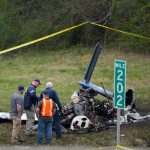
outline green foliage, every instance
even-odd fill
[[[39,0],[35,1],[31,0],[2,0],[0,3],[4,11],[1,15],[2,19],[0,21],[2,25],[0,31],[1,35],[0,39],[1,43],[1,49],[2,49],[25,42],[29,41],[37,38],[60,30],[88,20],[93,21],[99,20],[105,16],[109,8],[109,4],[105,1],[100,2],[99,0],[93,0],[92,3],[88,0],[82,0],[84,1],[76,0],[77,1],[72,0],[68,1],[64,0],[62,1],[48,0],[42,1],[44,0]],[[82,27],[72,31],[68,32],[61,37],[60,36],[56,37],[59,42],[61,46],[66,46],[77,45],[80,43],[87,43],[87,45],[90,45],[96,41],[103,40],[103,34],[104,34],[103,30],[88,26],[89,27]],[[5,34],[6,38],[3,38],[3,31]],[[10,20],[8,25],[7,22],[8,20]],[[12,25],[13,22],[13,27]]]
[[[115,28],[125,31],[148,37],[149,37],[150,33],[150,25],[149,27],[150,21],[150,12],[149,14],[150,6],[150,2],[147,0],[144,1],[140,0],[135,0],[129,1],[131,0],[128,0],[124,1],[118,1],[115,3],[115,7],[113,12],[113,16],[111,21],[109,24]],[[114,45],[115,45],[122,49],[132,50],[133,51],[138,50],[143,52],[145,51],[149,51],[149,46],[150,42],[149,40],[145,40],[138,38],[126,35],[123,35],[119,33],[113,32],[108,32],[107,37],[106,35],[107,45],[109,42],[111,46]],[[111,38],[110,36],[111,34]]]
[[[1,46],[0,48],[7,47],[12,45],[16,43],[17,43],[18,35],[19,34],[16,34],[19,28],[19,24],[17,16],[15,16],[16,10],[16,8],[12,5],[11,4],[8,0],[1,0],[0,3],[0,46]]]
[[[150,2],[147,0],[144,1],[140,0],[127,0],[123,1],[105,0],[93,0],[92,2],[88,0],[58,0],[60,1],[52,0],[11,0],[1,0],[0,3],[0,49],[4,49],[16,45],[47,35],[66,28],[80,23],[86,21],[92,21],[94,22],[99,21],[100,24],[103,24],[126,31],[138,34],[145,36],[149,36],[150,32],[150,12],[149,14],[150,6]],[[97,41],[101,41],[106,47],[118,47],[118,49],[134,50],[137,49],[143,52],[145,51],[149,51],[149,41],[143,40],[118,33],[101,28],[90,25],[86,25],[84,26],[55,37],[51,40],[55,39],[57,41],[60,48],[70,47],[74,45],[83,44],[89,47],[94,46]],[[45,44],[37,44],[36,47],[40,49],[49,47],[49,40],[45,40]],[[54,44],[50,46],[54,48]],[[115,3],[113,8],[113,2]]]

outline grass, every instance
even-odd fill
[[[9,111],[9,103],[11,94],[15,91],[18,84],[23,84],[26,88],[31,83],[33,79],[38,78],[44,83],[37,89],[37,93],[40,94],[40,91],[44,89],[46,81],[52,81],[54,84],[56,90],[57,90],[61,100],[64,104],[68,101],[70,101],[70,97],[74,90],[78,90],[79,88],[78,81],[81,81],[83,78],[87,67],[92,55],[93,49],[89,49],[77,47],[73,49],[54,51],[51,50],[42,52],[43,51],[31,51],[30,52],[28,48],[24,53],[20,52],[3,56],[0,56],[0,62],[1,60],[0,69],[0,100],[2,105],[0,105],[0,111]],[[149,90],[150,92],[150,65],[150,55],[143,55],[132,53],[118,52],[114,51],[110,51],[104,50],[101,54],[93,74],[91,81],[96,84],[100,86],[102,81],[106,89],[113,91],[113,67],[115,59],[122,59],[127,61],[127,88],[134,88],[139,107],[146,107],[150,103],[149,99],[150,95]]]
[[[116,144],[116,130],[115,128],[111,128],[111,129],[101,131],[101,132],[94,133],[78,134],[63,134],[63,138],[60,140],[56,140],[55,136],[55,132],[53,132],[53,137],[52,141],[54,145],[77,145],[96,147],[115,146]],[[143,126],[141,129],[141,126],[133,124],[131,124],[127,125],[121,126],[121,144],[130,147],[137,146],[148,147],[146,146],[150,147],[150,139],[149,141],[150,136],[148,132],[149,132],[149,125]],[[12,127],[12,123],[2,123],[4,124],[0,124],[1,129],[0,136],[0,144],[9,144],[10,142]],[[25,145],[35,145],[37,136],[36,134],[30,138],[24,135],[25,126],[23,123],[22,128],[22,130],[23,136],[25,140]],[[44,137],[43,139],[43,145],[44,143]],[[7,132],[6,130],[7,127]]]
[[[21,51],[17,52],[9,53],[5,55],[0,55],[0,111],[4,111],[8,112],[10,105],[10,97],[13,92],[15,92],[18,85],[21,84],[25,86],[25,89],[31,83],[33,79],[39,78],[42,82],[42,84],[37,90],[38,96],[45,87],[46,81],[53,81],[54,87],[57,91],[62,103],[65,104],[70,101],[70,98],[74,90],[78,90],[80,86],[78,85],[78,81],[81,81],[83,78],[92,55],[94,49],[81,48],[80,46],[75,48],[55,51],[50,49],[49,50],[41,51],[29,50],[32,48],[27,48]],[[150,62],[150,55],[144,55],[132,53],[123,52],[119,52],[111,50],[103,50],[98,61],[96,66],[92,77],[91,82],[101,86],[102,81],[106,89],[113,91],[113,77],[114,59],[121,59],[127,61],[127,88],[134,88],[136,96],[137,103],[137,107],[143,109],[149,110],[150,102]],[[54,140],[55,145],[64,145],[75,144],[97,146],[109,146],[114,145],[116,136],[116,130],[110,129],[111,130],[104,131],[97,133],[93,133],[83,134],[75,136],[71,134],[63,136],[63,140],[59,141]],[[123,137],[123,144],[133,146],[138,146],[140,142],[144,145],[149,145],[150,134],[150,130],[147,126],[143,128],[137,127],[131,127],[128,133],[128,129],[123,128],[123,132],[125,132],[125,137]],[[0,144],[9,144],[11,135],[11,130],[12,124],[0,124]],[[26,144],[34,144],[35,142],[36,136],[30,140],[26,139]]]

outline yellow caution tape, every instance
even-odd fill
[[[89,22],[90,24],[104,28],[118,32],[128,35],[133,36],[140,38],[147,39],[145,40],[150,40],[150,38],[148,37],[143,36],[132,33],[131,33],[124,31],[113,28],[106,26],[98,24],[91,22]]]
[[[0,51],[0,55],[5,53],[11,51],[24,47],[30,45],[41,41],[52,37],[60,34],[68,31],[76,28],[84,25],[88,23],[89,22],[85,22],[80,24],[79,24],[65,29],[51,34],[37,39],[26,43],[20,44],[22,45],[14,46],[14,47],[3,50]]]
[[[120,145],[115,145],[117,146],[113,146],[116,148],[128,150],[134,150]]]
[[[90,24],[104,28],[118,32],[128,35],[133,36],[140,38],[147,39],[145,40],[150,40],[150,38],[148,37],[146,37],[132,33],[131,33],[124,31],[113,28],[106,26],[98,24],[91,22],[85,22],[80,24],[79,24],[65,29],[51,34],[37,39],[36,40],[32,40],[32,41],[21,44],[17,46],[12,47],[4,50],[0,50],[0,55],[8,52],[11,51],[27,46],[33,44],[44,40],[60,34],[76,28],[84,25],[88,23],[90,23]]]

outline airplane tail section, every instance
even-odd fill
[[[92,57],[88,67],[85,75],[84,78],[85,83],[88,83],[90,80],[93,72],[96,64],[101,51],[102,47],[100,43],[97,43],[95,47],[95,49]]]

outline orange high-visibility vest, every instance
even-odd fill
[[[44,116],[50,117],[53,116],[54,102],[53,103],[52,99],[49,99],[47,100],[43,98],[42,102],[41,115]]]

